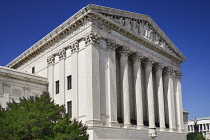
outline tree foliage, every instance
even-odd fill
[[[205,140],[205,139],[201,133],[188,133],[187,138],[187,140]]]
[[[87,131],[87,126],[82,124],[82,123],[75,120],[70,120],[69,116],[65,112],[65,107],[63,106],[56,105],[48,93],[44,92],[40,97],[36,96],[37,97],[20,98],[20,103],[16,103],[14,100],[10,103],[8,103],[8,108],[4,109],[0,107],[0,140],[7,140],[5,139],[12,140],[52,140],[88,140],[89,136],[86,131]]]

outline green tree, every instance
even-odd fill
[[[187,138],[187,140],[205,140],[205,139],[201,133],[188,133]]]
[[[82,124],[82,123],[75,120],[70,120],[69,116],[65,112],[65,107],[63,106],[56,105],[50,97],[49,93],[45,92],[39,97],[37,95],[36,97],[20,98],[20,103],[16,103],[14,100],[10,103],[8,103],[8,108],[4,109],[0,107],[0,140],[7,140],[5,139],[12,140],[52,140],[86,140],[90,137],[87,133],[87,126]]]

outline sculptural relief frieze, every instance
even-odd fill
[[[173,50],[166,42],[154,29],[148,22],[144,20],[134,19],[126,17],[119,16],[106,14],[104,13],[100,13],[104,16],[112,20],[120,25],[125,27],[126,29],[131,31],[138,35],[139,35],[152,42],[162,48],[167,50],[171,53],[177,56],[178,56]]]

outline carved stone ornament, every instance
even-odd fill
[[[148,136],[152,138],[158,137],[157,136],[156,128],[149,128]]]
[[[54,64],[55,62],[55,57],[53,55],[48,58],[47,59],[47,64],[50,65]]]
[[[67,50],[63,49],[58,52],[59,58],[59,60],[61,60],[65,58],[66,56],[66,51]]]
[[[9,89],[11,85],[7,83],[2,83],[2,86],[5,87],[9,87]]]
[[[166,67],[165,69],[164,67],[163,73],[164,75],[173,74],[175,72],[170,68]]]
[[[118,52],[120,56],[127,56],[128,57],[130,53],[130,50],[126,48],[121,48]]]
[[[137,61],[140,62],[142,57],[142,54],[136,52],[130,55],[130,57],[131,57],[133,62]]]
[[[85,43],[86,45],[93,44],[99,44],[100,40],[100,36],[96,33],[92,31],[84,37]]]
[[[117,44],[113,41],[115,40],[107,39],[107,42],[108,50],[115,50],[117,48]]]
[[[182,72],[178,71],[176,71],[176,76],[179,78],[181,78],[182,74]]]
[[[160,70],[162,71],[164,67],[163,65],[159,63],[155,63],[154,66],[154,70],[156,73],[159,69]]]
[[[77,41],[75,42],[74,43],[70,45],[71,52],[74,52],[79,50],[79,42]]]
[[[147,65],[151,65],[151,67],[154,63],[155,62],[151,59],[149,58],[145,58],[147,59],[144,59],[144,64]]]
[[[158,34],[153,27],[149,22],[144,20],[136,19],[120,16],[113,15],[105,13],[100,13],[105,17],[110,19],[122,26],[126,29],[133,32],[138,35],[141,36],[157,45],[162,48],[169,51],[171,53],[177,56],[177,55],[173,50],[166,42],[163,38],[162,39],[160,34],[159,36],[159,32]]]

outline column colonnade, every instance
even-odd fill
[[[179,131],[180,133],[184,131],[183,124],[182,96],[180,77],[181,79],[181,72],[173,70],[173,69],[153,60],[142,55],[141,52],[132,52],[126,47],[121,46],[117,45],[117,48],[112,50],[119,56],[120,66],[120,81],[121,87],[120,91],[121,93],[122,99],[116,99],[122,101],[121,109],[123,113],[122,117],[124,127],[126,128],[131,125],[130,96],[129,84],[129,80],[128,65],[129,57],[132,61],[134,91],[135,95],[136,121],[136,128],[141,129],[145,128],[145,121],[143,115],[145,113],[143,109],[145,105],[142,103],[147,103],[148,121],[148,126],[151,130],[151,134],[153,136],[157,127],[160,131],[164,131],[167,127],[171,132],[175,131]],[[154,121],[158,114],[158,122],[158,123]],[[145,102],[143,96],[146,96],[147,101]],[[158,107],[153,104],[156,100]],[[158,113],[156,115],[155,111],[156,107]],[[114,103],[114,106],[117,106],[117,103]],[[144,69],[144,73],[142,73],[142,69]],[[144,67],[141,67],[143,63]],[[154,73],[152,72],[155,68]],[[156,96],[153,95],[156,94]]]
[[[109,117],[105,125],[109,127],[119,126],[118,123],[122,123],[124,128],[132,127],[135,125],[131,123],[131,101],[134,101],[135,115],[136,122],[135,127],[138,129],[144,129],[148,127],[151,131],[148,132],[152,137],[156,135],[156,128],[163,132],[168,127],[170,132],[176,131],[183,132],[183,121],[182,98],[181,84],[180,80],[181,76],[181,72],[177,71],[154,60],[146,56],[141,52],[135,52],[126,47],[119,45],[110,39],[106,39],[108,56],[107,63],[108,70],[107,79],[107,87],[108,109],[108,115]],[[98,49],[100,48],[100,37],[98,37],[92,33],[84,38],[85,44],[86,63],[87,65],[86,72],[90,75],[87,75],[87,105],[88,109],[87,120],[93,125],[97,124],[101,125],[100,108],[100,87],[99,58],[100,54]],[[68,49],[75,50],[79,50],[79,45],[71,45],[59,51],[61,52],[53,55],[48,58],[48,66],[50,78],[49,81],[49,90],[53,98],[54,92],[53,66],[55,59],[55,55],[60,56],[60,60],[62,64],[60,64],[61,78],[65,71],[63,71],[65,58],[65,51]],[[130,100],[131,88],[133,88],[134,96],[132,96],[136,99]],[[132,81],[130,80],[129,73],[129,67],[132,67]],[[118,122],[119,110],[121,110],[122,121]],[[118,65],[116,63],[118,57],[119,59],[119,71],[116,70]],[[119,99],[117,90],[120,90],[121,98]],[[117,72],[121,73],[118,80],[116,76]],[[121,89],[117,89],[118,85],[116,84],[120,84]],[[122,103],[119,107],[118,100]],[[134,83],[130,88],[130,82]],[[131,61],[132,65],[128,66]],[[145,120],[145,112],[147,116]],[[158,118],[158,122],[156,122],[156,118]]]

